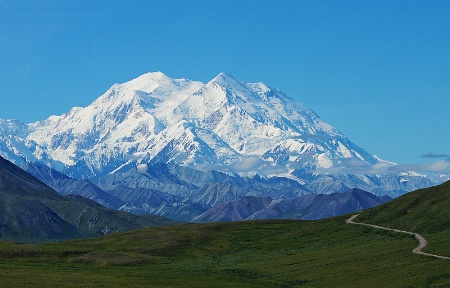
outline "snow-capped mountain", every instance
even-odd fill
[[[117,171],[126,171],[142,164],[163,162],[176,164],[204,171],[216,170],[231,174],[291,177],[304,184],[311,177],[317,178],[317,173],[330,170],[346,174],[345,169],[349,163],[361,167],[370,167],[384,162],[353,143],[343,134],[322,120],[311,110],[290,98],[279,90],[260,83],[247,83],[240,81],[225,73],[220,74],[206,84],[185,79],[173,79],[159,72],[145,74],[124,84],[116,84],[86,108],[75,107],[66,114],[59,116],[51,116],[46,120],[29,124],[8,120],[0,120],[0,154],[18,164],[22,161],[39,162],[77,178],[86,178],[105,175]],[[358,180],[367,184],[366,178]],[[348,188],[351,184],[344,181]]]

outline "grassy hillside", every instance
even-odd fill
[[[181,225],[161,228],[153,228],[107,235],[103,237],[48,244],[14,244],[0,241],[0,287],[219,287],[431,287],[441,287],[450,285],[450,261],[440,260],[412,254],[411,250],[416,246],[416,239],[407,236],[344,223],[346,216],[318,221],[264,221]]]
[[[364,211],[356,220],[361,222],[370,223],[393,228],[401,229],[418,233],[424,236],[428,240],[429,245],[424,251],[441,255],[450,256],[450,250],[447,243],[450,243],[450,180],[440,185],[411,192],[385,204]]]
[[[425,189],[421,189],[404,195],[388,203],[366,210],[358,217],[358,221],[382,225],[421,233],[434,233],[450,229],[450,180],[440,185]]]

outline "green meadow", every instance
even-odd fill
[[[264,221],[181,225],[172,227],[152,228],[109,235],[103,237],[47,244],[16,244],[5,242],[0,245],[0,287],[7,287],[359,287],[450,287],[450,261],[412,254],[411,250],[417,246],[417,241],[412,237],[397,233],[373,229],[361,226],[345,224],[346,216],[317,221]],[[449,251],[450,241],[442,241],[438,246],[442,253]],[[449,234],[442,233],[439,237],[448,239]]]

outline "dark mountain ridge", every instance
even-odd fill
[[[154,214],[181,221],[229,221],[249,219],[285,218],[308,219],[316,219],[334,216],[372,207],[388,201],[391,197],[376,196],[358,189],[348,190],[354,193],[331,193],[330,195],[312,194],[296,181],[280,177],[267,178],[258,176],[250,177],[243,177],[215,171],[203,172],[191,168],[178,166],[173,164],[157,163],[122,170],[100,178],[94,178],[87,180],[78,180],[52,172],[51,168],[29,164],[23,167],[63,194],[75,194],[83,196],[112,208],[118,209],[136,214]],[[255,210],[247,211],[247,205],[255,205]]]
[[[64,197],[28,173],[1,157],[0,158],[0,239],[14,241],[35,242],[97,236],[113,232],[169,224],[173,222],[161,217],[150,215],[139,216],[120,211],[108,209],[90,200],[76,196]]]
[[[343,193],[321,194],[308,194],[292,198],[284,199],[274,199],[267,197],[252,197],[248,196],[217,205],[192,220],[194,222],[223,222],[241,220],[270,219],[295,219],[312,220],[331,217],[349,213],[373,207],[391,200],[390,196],[376,196],[368,192],[358,189],[351,189]]]

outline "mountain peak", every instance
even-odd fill
[[[235,78],[231,75],[224,72],[222,72],[219,74],[213,79],[211,81],[221,86],[226,87],[231,86],[235,86],[236,84],[241,85],[244,83],[240,81]]]
[[[28,158],[39,159],[52,166],[57,165],[72,176],[81,178],[108,173],[129,162],[138,163],[155,159],[176,159],[177,164],[196,167],[202,163],[217,163],[218,167],[211,167],[227,173],[238,173],[252,175],[259,172],[262,176],[283,175],[297,177],[292,173],[298,169],[314,169],[326,163],[328,168],[340,164],[343,160],[357,159],[370,163],[378,163],[370,155],[349,141],[332,127],[321,120],[310,110],[287,97],[277,89],[271,89],[263,83],[249,83],[241,81],[223,71],[206,84],[185,79],[174,79],[158,71],[147,73],[127,82],[115,85],[87,107],[74,109],[56,120],[43,122],[32,130],[14,134],[18,138],[8,139],[8,129],[0,129],[0,140],[4,139],[4,145],[0,145],[0,150],[10,151],[12,147]],[[306,138],[299,135],[313,135]],[[180,123],[187,123],[181,127]]]
[[[235,79],[233,76],[225,72],[220,72],[214,79],[222,77],[223,78],[230,78]]]
[[[158,78],[165,78],[169,77],[167,75],[160,71],[157,71],[153,72],[148,72],[142,75],[146,75],[151,76],[156,78],[160,77]]]
[[[160,71],[155,71],[157,72],[148,72],[143,74],[139,76],[133,80],[129,81],[130,82],[134,81],[138,79],[153,80],[162,80],[173,79]]]
[[[134,79],[129,81],[122,84],[116,84],[116,87],[123,88],[130,90],[138,90],[146,92],[150,92],[156,89],[162,85],[166,85],[170,86],[175,85],[175,79],[173,79],[161,72],[157,71],[158,72],[152,72],[146,73]]]

